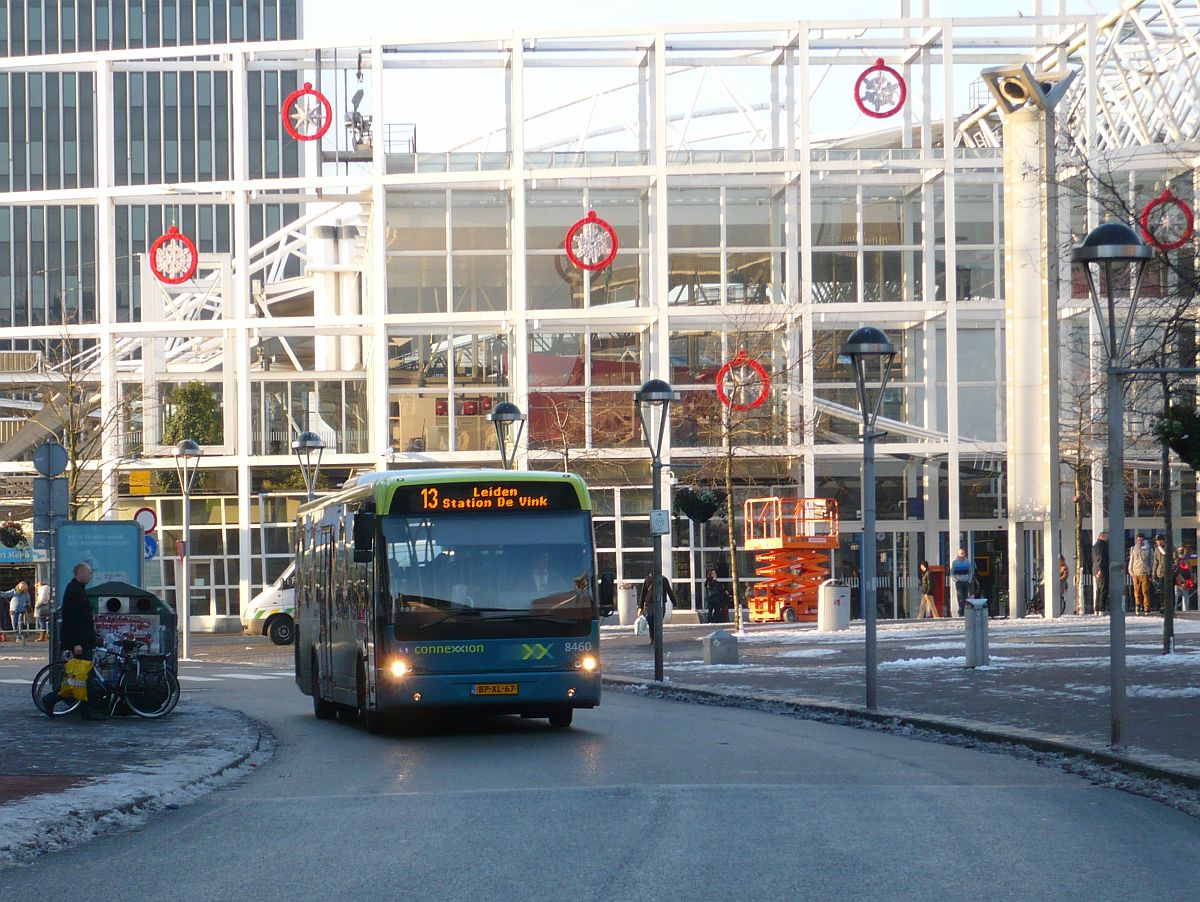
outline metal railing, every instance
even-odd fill
[[[9,373],[41,373],[44,369],[44,363],[42,351],[0,351],[0,372]]]
[[[833,548],[839,545],[839,521],[836,500],[823,498],[791,498],[769,497],[747,500],[744,507],[745,545],[746,550],[773,549],[789,546],[799,546]]]

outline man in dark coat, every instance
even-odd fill
[[[98,642],[89,599],[85,588],[92,575],[92,569],[85,563],[77,563],[74,569],[74,577],[64,590],[61,614],[60,647],[73,653],[74,657],[90,659]],[[93,676],[88,678],[88,701],[79,708],[84,719],[102,719],[99,703],[100,686]],[[52,710],[59,700],[57,691],[43,696],[43,710]]]
[[[655,610],[654,599],[654,585],[653,574],[647,574],[643,582],[639,596],[640,612],[646,617],[650,632],[650,642],[653,643]],[[668,599],[674,607],[676,600],[668,578],[663,574],[662,579],[662,601],[664,609]]]
[[[1092,567],[1094,579],[1093,610],[1096,614],[1108,612],[1108,584],[1110,561],[1107,531],[1102,531],[1092,547]]]
[[[92,575],[91,568],[85,563],[78,563],[74,569],[74,577],[67,585],[64,591],[61,613],[60,647],[65,650],[71,650],[75,656],[89,657],[97,642],[90,601],[86,592],[86,586]]]

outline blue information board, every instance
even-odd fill
[[[143,563],[145,551],[144,531],[136,521],[70,521],[58,527],[55,558],[56,591],[60,597],[68,582],[72,579],[75,565],[81,562],[89,564],[93,571],[92,585],[113,581],[123,582],[139,587],[143,586]]]

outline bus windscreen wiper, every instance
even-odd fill
[[[436,618],[417,627],[418,630],[423,630],[438,625],[456,617],[469,615],[474,616],[482,616],[480,609],[466,607],[452,610]]]
[[[512,621],[534,621],[565,625],[574,625],[580,622],[580,618],[566,618],[523,612],[510,612],[497,616],[489,616],[485,619],[489,622]]]

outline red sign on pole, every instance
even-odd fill
[[[176,540],[176,549],[178,558],[182,562],[186,552],[186,544],[184,540]]]

